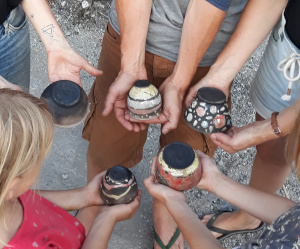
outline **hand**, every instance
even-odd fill
[[[206,76],[202,78],[199,82],[189,89],[189,92],[185,100],[185,103],[186,107],[190,106],[190,103],[191,105],[193,99],[196,97],[197,93],[198,90],[203,87],[211,87],[216,88],[220,90],[225,93],[227,100],[229,93],[230,90],[228,86],[231,84],[225,84],[224,82],[220,82],[212,79],[212,77],[213,73],[211,73],[211,69]]]
[[[197,183],[197,188],[213,192],[215,184],[223,175],[218,169],[214,162],[213,161],[209,156],[202,152],[196,149],[196,153],[200,162],[202,169],[202,173],[201,178],[198,184]]]
[[[157,157],[154,157],[153,162],[152,160],[151,174],[149,177],[144,180],[144,184],[150,195],[159,200],[166,205],[169,205],[171,201],[172,202],[185,202],[185,197],[183,193],[175,190],[169,187],[159,183],[156,179],[155,167],[157,159]]]
[[[91,65],[81,56],[70,47],[67,45],[62,45],[61,47],[48,51],[47,52],[48,74],[50,83],[60,80],[69,80],[74,82],[81,86],[82,86],[80,75],[80,72],[82,69],[93,76],[97,76],[102,75],[102,71],[95,68]]]
[[[149,120],[143,120],[143,123],[148,123],[154,124],[158,123],[163,124],[162,131],[163,134],[167,134],[171,130],[175,129],[177,127],[179,119],[181,112],[183,96],[184,96],[184,91],[179,88],[173,81],[170,75],[163,83],[159,89],[162,96],[163,106],[163,112],[157,118]],[[132,122],[138,122],[138,120],[133,119],[129,117],[129,114],[126,114],[126,119]]]
[[[101,197],[100,192],[101,181],[104,176],[105,176],[106,172],[107,171],[104,171],[94,177],[85,188],[86,191],[85,192],[86,197],[88,197],[88,206],[103,205],[104,205],[104,202]]]
[[[18,86],[11,83],[2,77],[0,75],[0,89],[5,88],[9,88],[13,90],[17,90],[22,91],[22,89]]]
[[[145,124],[141,123],[135,123],[129,120],[125,119],[125,112],[126,114],[128,109],[127,104],[127,97],[128,93],[136,80],[145,79],[147,78],[145,69],[143,69],[139,72],[120,72],[118,76],[110,87],[105,102],[105,107],[102,114],[104,116],[106,116],[114,109],[117,120],[128,130],[138,132],[146,129]]]
[[[233,153],[237,152],[264,142],[263,138],[263,134],[259,135],[259,122],[256,122],[240,128],[232,126],[227,132],[226,134],[224,133],[214,133],[210,136],[213,142],[220,147],[229,153]]]
[[[116,222],[117,222],[129,219],[135,214],[139,207],[141,199],[141,192],[142,191],[138,190],[138,193],[134,200],[131,203],[127,204],[121,204],[110,206],[103,206],[101,210],[100,215],[104,215],[103,214],[107,215],[113,219],[115,223]]]

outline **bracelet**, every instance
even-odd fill
[[[273,131],[276,135],[281,136],[281,132],[282,134],[280,127],[278,126],[277,117],[279,113],[280,112],[273,112],[271,116],[271,124]]]

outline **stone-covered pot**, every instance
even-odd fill
[[[104,202],[108,205],[125,204],[132,202],[136,196],[138,192],[138,188],[136,179],[133,173],[128,169],[122,166],[117,165],[109,169],[101,181],[101,185],[100,194]]]
[[[146,80],[140,80],[136,81],[134,85],[129,92],[127,100],[127,104],[130,116],[135,119],[140,120],[147,120],[155,118],[161,114],[162,110],[162,99],[160,94],[157,88],[148,81]]]
[[[202,173],[202,168],[199,160],[194,150],[188,145],[184,143],[180,142],[175,142],[169,144],[160,150],[157,161],[156,166],[156,177],[159,182],[172,188],[179,191],[182,191],[190,189],[197,185],[200,180]]]
[[[40,98],[46,100],[49,108],[54,120],[54,125],[62,127],[71,127],[76,125],[82,122],[85,118],[88,112],[88,98],[85,92],[82,87],[75,83],[71,81],[67,80],[61,80],[53,83],[48,86],[43,92]]]
[[[202,87],[197,92],[197,96],[193,100],[190,106],[186,110],[184,115],[186,120],[190,127],[200,132],[209,134],[217,132],[226,132],[231,126],[231,118],[229,109],[226,100],[226,96],[223,92],[218,89],[209,87]]]

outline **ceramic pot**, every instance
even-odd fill
[[[155,118],[161,114],[162,110],[162,100],[161,96],[156,87],[146,80],[140,80],[136,81],[134,85],[129,92],[127,100],[127,104],[130,116],[135,119],[140,120],[147,120]]]
[[[88,98],[84,90],[77,84],[71,81],[67,80],[61,80],[53,83],[48,86],[42,93],[41,98],[46,100],[51,113],[54,119],[54,125],[62,127],[71,127],[76,125],[82,122],[85,118],[88,112]]]
[[[198,90],[197,95],[193,100],[190,106],[186,110],[184,115],[186,120],[190,127],[202,133],[210,134],[217,132],[226,132],[231,126],[231,118],[229,109],[226,100],[226,96],[223,92],[218,89],[209,87],[203,87]]]
[[[136,196],[138,192],[138,188],[135,176],[130,170],[122,166],[117,165],[109,169],[101,181],[101,187],[100,194],[106,205],[126,204],[131,202]]]
[[[156,166],[156,177],[159,182],[172,188],[179,191],[182,191],[190,189],[197,185],[201,178],[202,170],[200,163],[196,154],[194,150],[188,145],[184,143],[180,142],[175,142],[169,144],[160,150],[157,161]]]

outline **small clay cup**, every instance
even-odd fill
[[[88,98],[84,90],[77,84],[71,81],[67,80],[61,80],[53,83],[48,86],[42,93],[41,98],[46,100],[51,113],[54,119],[54,125],[61,127],[70,127],[75,126],[80,123],[84,120],[88,112]]]
[[[226,96],[223,92],[218,89],[209,87],[203,87],[198,90],[196,96],[193,100],[191,104],[186,110],[184,115],[186,121],[190,127],[202,133],[210,134],[217,132],[226,132],[231,126],[231,118],[229,109],[226,100]]]
[[[156,166],[156,177],[159,182],[172,188],[179,191],[182,191],[190,189],[197,185],[200,180],[202,173],[202,168],[199,160],[194,150],[188,145],[184,143],[180,142],[174,142],[169,144],[160,150],[157,161]]]
[[[104,202],[108,205],[125,204],[132,202],[136,196],[138,192],[138,187],[136,179],[133,173],[128,169],[122,166],[117,165],[109,169],[101,181],[101,185],[100,194]]]
[[[146,80],[139,80],[134,83],[134,85],[129,92],[127,99],[127,103],[129,114],[133,119],[142,120],[148,120],[158,117],[162,112],[162,99],[160,94],[157,88],[148,81]]]

